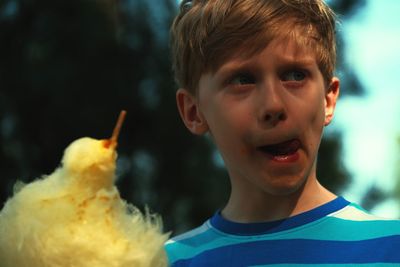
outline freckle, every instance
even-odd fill
[[[110,200],[110,198],[106,196],[100,196],[99,199],[106,202]]]
[[[241,148],[240,151],[241,156],[242,155],[246,154],[247,151],[246,148]]]
[[[86,199],[78,205],[79,208],[83,207],[87,207],[89,202],[95,199],[96,197],[94,196]]]
[[[110,214],[112,212],[112,208],[111,207],[109,208],[105,211],[106,214]]]

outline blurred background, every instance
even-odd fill
[[[229,191],[228,177],[220,157],[209,139],[190,135],[180,121],[175,103],[175,85],[172,76],[168,45],[168,29],[179,5],[175,0],[0,0],[0,209],[12,194],[15,180],[29,182],[51,172],[58,166],[65,148],[75,139],[86,136],[102,139],[110,136],[120,110],[125,108],[128,113],[119,141],[118,177],[117,184],[123,198],[141,208],[148,206],[152,211],[162,215],[166,230],[177,234],[200,224],[225,204]],[[339,15],[341,22],[338,33],[339,61],[337,72],[342,81],[341,95],[334,123],[326,129],[318,160],[318,176],[323,184],[336,193],[361,204],[365,208],[383,216],[394,218],[400,217],[400,118],[398,73],[400,69],[400,2],[395,0],[332,0],[328,2]]]

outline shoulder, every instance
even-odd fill
[[[189,231],[182,234],[176,236],[172,238],[165,243],[165,249],[167,253],[170,263],[172,263],[182,259],[189,258],[203,250],[212,239],[211,236],[215,234],[208,220],[202,225]]]
[[[388,236],[400,235],[400,220],[396,219],[385,218],[374,215],[367,211],[362,208],[356,204],[350,203],[349,205],[329,215],[330,220],[328,220],[340,232],[344,234],[347,233],[352,232],[351,236],[358,236],[358,238],[364,237],[365,238],[376,238]]]
[[[354,221],[377,221],[393,223],[400,223],[400,220],[391,218],[386,218],[374,215],[364,209],[360,206],[356,204],[352,203],[350,203],[350,204],[343,208],[335,212],[330,214],[329,216],[332,217],[345,220]]]
[[[168,246],[172,246],[178,244],[184,244],[184,243],[188,244],[194,241],[199,238],[199,237],[205,233],[210,230],[210,226],[208,222],[208,221],[202,225],[198,227],[179,235],[173,237],[167,241],[165,245],[168,247]]]

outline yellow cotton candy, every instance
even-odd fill
[[[113,184],[115,177],[115,161],[117,156],[114,147],[107,145],[107,140],[97,140],[89,138],[82,138],[74,142],[66,149],[62,162],[62,166],[53,173],[22,187],[12,198],[8,200],[0,214],[0,267],[163,267],[168,265],[163,245],[168,236],[162,233],[161,219],[155,215],[143,214],[136,208],[121,199],[117,189]]]

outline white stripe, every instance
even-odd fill
[[[356,221],[368,221],[387,220],[392,220],[372,215],[354,206],[350,205],[348,205],[342,209],[328,215],[329,217],[333,217],[341,219]]]
[[[205,223],[199,227],[194,229],[190,231],[177,236],[169,240],[165,243],[167,245],[173,243],[196,236],[205,232],[210,229],[207,223]]]

